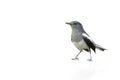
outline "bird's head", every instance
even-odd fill
[[[71,28],[82,29],[82,24],[80,22],[76,21],[70,21],[72,22],[67,22],[65,23],[71,26]]]

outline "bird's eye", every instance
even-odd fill
[[[73,23],[73,25],[76,25],[78,23]]]

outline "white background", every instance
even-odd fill
[[[115,80],[120,80],[120,54],[119,47],[120,41],[119,37],[120,31],[119,26],[120,28],[120,4],[119,0],[1,0],[0,3],[0,80],[110,80],[108,79]],[[108,49],[107,51],[103,52],[97,50],[97,52],[95,55],[92,51],[93,62],[86,61],[89,57],[89,53],[83,52],[79,57],[79,61],[72,61],[71,59],[79,52],[70,41],[71,30],[70,26],[66,25],[65,22],[73,21],[74,20],[80,21],[83,25],[86,31],[91,37],[95,42]]]

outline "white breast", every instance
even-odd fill
[[[73,43],[76,47],[77,48],[80,50],[87,49],[89,49],[87,45],[84,40],[79,41],[81,42],[73,42]]]

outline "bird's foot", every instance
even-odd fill
[[[79,60],[79,58],[72,58],[72,60]]]
[[[92,61],[92,59],[87,59],[88,61]]]

